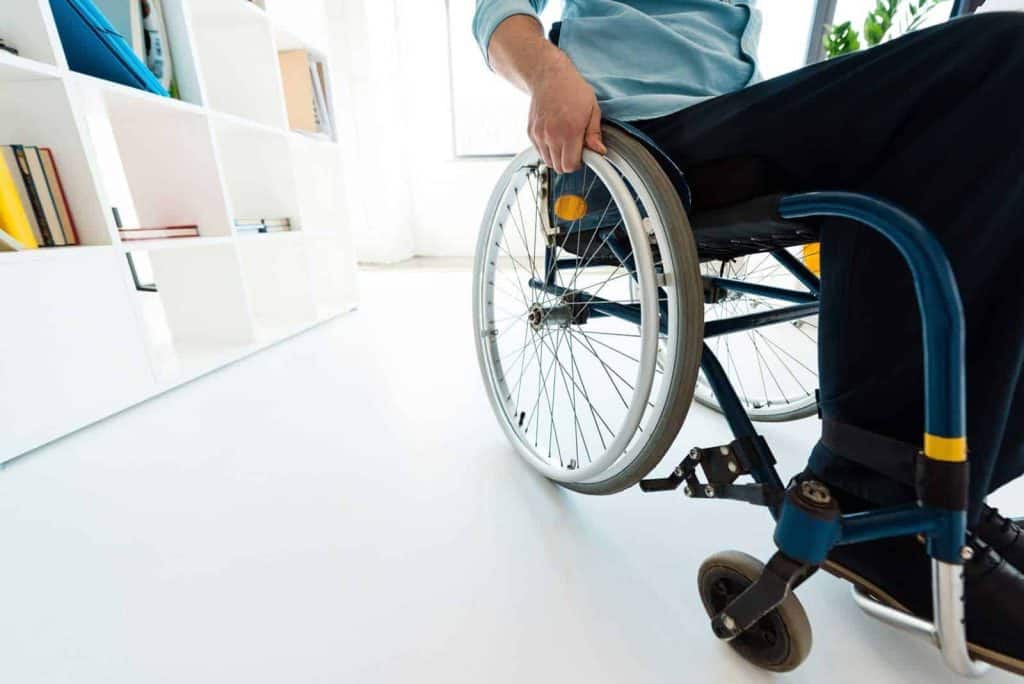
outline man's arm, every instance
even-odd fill
[[[493,32],[486,47],[491,66],[502,76],[531,96],[528,132],[531,140],[545,163],[559,173],[575,171],[580,167],[583,146],[602,154],[606,153],[600,130],[601,113],[593,90],[565,54],[545,38],[542,25],[533,15],[517,14],[504,19]]]

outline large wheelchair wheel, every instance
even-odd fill
[[[533,149],[514,159],[495,189],[483,220],[474,273],[474,325],[478,358],[488,396],[502,428],[527,463],[553,481],[585,494],[610,494],[632,486],[650,472],[667,452],[684,420],[693,397],[703,343],[703,298],[697,250],[685,211],[670,180],[643,145],[616,128],[605,127],[606,156],[585,152],[583,170],[560,178],[544,167]]]
[[[748,415],[755,421],[776,422],[795,420],[811,416],[817,413],[818,363],[818,317],[811,316],[800,319],[711,338],[707,344],[720,360]],[[710,261],[701,265],[703,275],[804,292],[808,290],[770,253],[761,253],[724,261]],[[742,292],[730,292],[720,298],[715,298],[706,305],[707,321],[764,313],[772,309],[788,306],[787,302]],[[701,373],[695,394],[696,401],[720,412],[720,406],[710,386]],[[790,249],[797,258],[811,261],[817,258],[819,245],[809,245]]]

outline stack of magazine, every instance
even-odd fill
[[[291,221],[287,218],[267,219],[269,218],[244,218],[235,220],[235,225],[236,231],[240,234],[250,234],[273,233],[287,232],[291,231]]]

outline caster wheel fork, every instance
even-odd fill
[[[800,666],[810,654],[813,640],[811,627],[805,611],[796,596],[791,592],[774,608],[756,620],[745,631],[725,611],[765,574],[765,565],[750,555],[736,551],[726,551],[708,558],[702,565],[698,574],[698,586],[701,599],[717,637],[726,641],[740,656],[757,667],[774,672],[789,672]],[[805,575],[798,580],[807,579]]]

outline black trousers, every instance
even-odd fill
[[[990,492],[1024,473],[1024,57],[1024,13],[994,13],[957,19],[862,52],[805,68],[662,118],[634,123],[656,141],[688,175],[697,209],[726,204],[761,193],[818,190],[843,190],[872,193],[891,200],[922,220],[940,239],[951,259],[965,305],[967,330],[968,436],[971,461],[972,519]],[[822,302],[819,333],[822,410],[828,417],[907,442],[920,444],[923,436],[923,357],[919,314],[908,270],[896,251],[871,230],[842,219],[822,220]],[[857,454],[834,454],[818,444],[810,468],[832,484],[881,505],[913,499],[912,489],[856,462]]]

